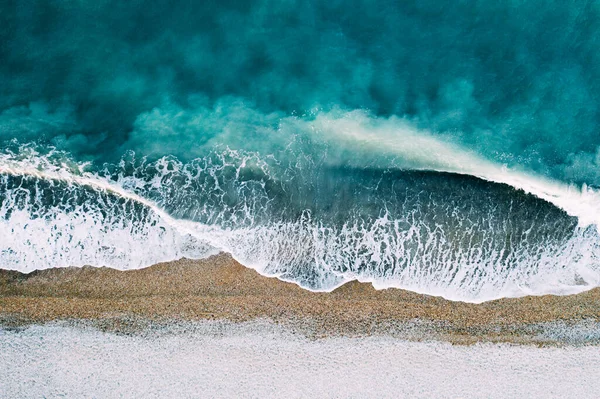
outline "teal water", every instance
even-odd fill
[[[374,2],[214,1],[97,2],[5,1],[0,6],[0,267],[27,271],[50,267],[90,264],[128,269],[186,256],[195,258],[226,250],[245,265],[314,290],[329,290],[352,279],[471,301],[532,294],[577,292],[600,285],[600,244],[597,227],[600,222],[600,17],[599,2],[437,1]]]

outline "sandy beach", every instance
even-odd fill
[[[200,260],[183,260],[159,264],[144,269],[128,271],[92,267],[52,269],[25,274],[7,270],[0,271],[0,323],[9,328],[57,321],[90,322],[101,329],[130,333],[142,331],[151,326],[203,320],[221,320],[235,322],[266,320],[284,326],[293,332],[313,338],[336,336],[357,337],[387,335],[410,340],[439,340],[459,344],[471,344],[479,342],[502,342],[546,345],[561,344],[597,344],[600,337],[597,331],[600,318],[600,289],[594,289],[577,295],[528,297],[492,301],[479,304],[456,302],[397,289],[375,290],[370,284],[354,282],[345,285],[329,293],[316,293],[305,290],[293,284],[262,276],[253,270],[244,267],[227,255],[223,254]]]

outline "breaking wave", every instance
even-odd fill
[[[186,163],[169,156],[151,162],[129,154],[119,163],[99,167],[71,161],[66,154],[55,151],[41,153],[26,146],[0,156],[0,263],[2,267],[27,272],[40,268],[89,265],[127,269],[138,268],[183,257],[201,258],[223,251],[262,274],[292,281],[310,290],[329,291],[350,280],[371,281],[376,288],[396,287],[457,300],[477,302],[510,296],[576,293],[600,285],[600,241],[594,212],[596,193],[588,188],[579,190],[484,163],[473,167],[473,177],[464,169],[443,171],[396,168],[373,168],[306,162],[300,165],[301,154],[289,158],[261,157],[258,153],[222,149]],[[403,152],[387,144],[385,148],[401,158]]]

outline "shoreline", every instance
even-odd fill
[[[255,271],[242,266],[225,253],[204,259],[167,262],[141,269],[126,271],[95,267],[48,269],[25,274],[0,269],[0,328],[22,328],[30,325],[62,322],[91,325],[104,331],[131,334],[210,320],[238,323],[264,321],[285,327],[288,331],[311,338],[389,336],[411,341],[441,341],[467,345],[482,342],[545,345],[600,345],[600,289],[596,288],[579,294],[564,296],[551,295],[501,299],[477,304],[453,301],[393,288],[376,291],[370,283],[350,282],[329,293],[318,293],[305,290],[292,283],[262,276]]]

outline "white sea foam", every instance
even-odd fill
[[[126,269],[143,267],[181,257],[200,258],[225,250],[243,264],[264,274],[295,282],[307,288],[327,291],[353,279],[374,283],[375,288],[396,287],[457,300],[477,302],[510,296],[577,293],[600,285],[600,243],[597,228],[579,226],[565,242],[540,242],[531,248],[526,246],[507,254],[508,249],[497,249],[491,240],[484,240],[475,246],[447,248],[446,232],[422,224],[411,215],[402,215],[406,220],[391,219],[386,213],[370,224],[348,222],[342,226],[329,226],[312,219],[309,212],[297,221],[227,227],[174,218],[154,202],[134,192],[144,186],[168,190],[174,187],[164,187],[165,177],[160,175],[147,182],[131,176],[121,176],[113,180],[85,171],[85,165],[52,161],[50,157],[37,154],[27,157],[5,154],[0,157],[0,176],[24,176],[66,185],[68,189],[62,196],[75,195],[86,187],[103,196],[101,201],[86,201],[65,207],[61,204],[40,210],[42,200],[38,196],[23,201],[21,187],[7,191],[0,212],[0,234],[3,238],[0,255],[2,267],[26,272],[51,267],[93,265]],[[497,172],[519,181],[522,186],[534,187],[537,194],[550,196],[558,203],[578,204],[585,195],[567,197],[569,192],[531,177],[518,180],[519,174],[495,168]],[[491,180],[485,168],[477,168]],[[246,209],[248,219],[253,217],[251,209]],[[188,171],[188,180],[198,175]],[[144,210],[135,211],[136,204]],[[399,225],[411,225],[408,230]],[[593,192],[588,199],[593,202]]]
[[[395,159],[397,166],[414,170],[427,170],[471,175],[487,181],[505,184],[524,191],[553,204],[573,216],[577,217],[581,226],[600,225],[600,192],[584,185],[580,188],[552,180],[548,178],[494,163],[469,150],[454,143],[450,137],[440,137],[416,128],[407,122],[397,118],[383,119],[372,118],[367,113],[360,111],[345,113],[342,117],[332,117],[326,114],[319,115],[314,123],[314,131],[318,132],[319,137],[346,148],[357,155],[356,159],[360,160],[363,153],[372,156],[390,155]]]
[[[137,268],[184,257],[197,258],[207,256],[218,252],[206,242],[191,236],[170,216],[147,200],[97,177],[83,174],[74,174],[63,165],[55,166],[42,157],[16,162],[8,158],[0,166],[0,184],[4,175],[28,176],[53,182],[63,182],[74,187],[89,187],[100,192],[106,192],[134,204],[140,204],[148,209],[148,214],[135,220],[135,216],[121,204],[103,202],[78,204],[67,210],[60,207],[51,207],[42,213],[35,210],[41,200],[37,199],[30,203],[19,198],[22,188],[7,192],[0,209],[0,233],[2,240],[0,255],[0,264],[5,268],[27,272],[44,268],[88,265],[113,267],[123,269]],[[69,197],[73,193],[68,190],[61,195]],[[10,211],[10,218],[5,217]]]

